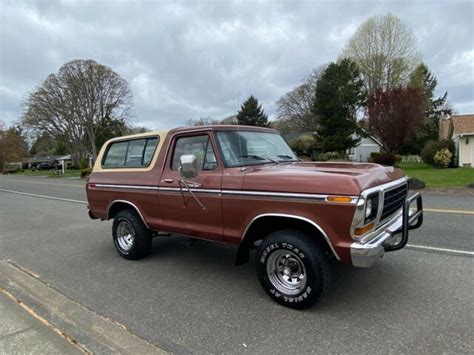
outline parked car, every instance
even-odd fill
[[[51,164],[47,162],[44,162],[37,164],[35,169],[40,171],[43,170],[50,170],[54,169],[54,166]]]
[[[398,250],[406,245],[410,229],[418,228],[422,224],[423,216],[421,195],[417,193],[409,195],[406,176],[399,169],[368,163],[324,163],[299,161],[278,132],[271,129],[240,126],[205,126],[142,134],[112,139],[103,145],[86,186],[90,218],[113,221],[112,230],[113,241],[118,254],[127,259],[139,259],[150,253],[152,237],[164,232],[237,245],[236,265],[248,262],[250,249],[256,249],[256,270],[259,281],[270,297],[279,303],[292,308],[306,308],[315,303],[328,287],[332,273],[330,263],[331,258],[358,267],[370,267],[386,252]]]

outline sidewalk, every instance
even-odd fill
[[[16,265],[11,260],[5,261],[0,260],[0,354],[11,353],[39,353],[43,354],[58,353],[65,354],[90,353],[107,354],[111,353],[128,354],[167,354],[160,347],[132,333],[123,325],[111,319],[98,314],[72,299],[67,297],[40,279],[39,276]]]
[[[51,354],[83,354],[80,350],[66,339],[57,333],[50,327],[36,318],[0,289],[0,354],[36,353]]]

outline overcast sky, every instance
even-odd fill
[[[153,129],[181,126],[187,119],[210,116],[217,119],[236,113],[242,101],[252,93],[257,97],[270,117],[274,117],[277,99],[297,85],[313,68],[336,59],[345,43],[361,23],[371,16],[391,12],[399,17],[413,30],[424,61],[437,76],[439,93],[447,91],[457,113],[474,113],[474,1],[361,1],[357,2],[341,1],[324,2],[310,1],[150,1],[137,2],[101,1],[45,1],[29,2],[0,0],[0,119],[9,124],[20,118],[22,99],[51,73],[56,72],[63,63],[75,59],[92,59],[113,69],[130,83],[134,96],[135,108],[134,123]]]

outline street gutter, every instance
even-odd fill
[[[125,326],[111,319],[102,316],[60,293],[42,281],[33,273],[20,268],[10,261],[0,261],[0,290],[13,299],[29,313],[75,345],[84,353],[88,353],[163,354],[167,353],[158,346],[147,341],[128,331]]]

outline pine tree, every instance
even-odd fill
[[[261,105],[259,105],[258,101],[252,94],[242,105],[240,109],[237,114],[237,120],[239,125],[257,126],[264,127],[269,127],[268,117],[264,112]]]
[[[319,117],[319,126],[316,134],[318,141],[326,152],[333,151],[339,152],[344,155],[346,150],[356,145],[360,139],[355,139],[351,136],[359,130],[356,119],[356,112],[363,102],[365,95],[363,89],[363,85],[357,65],[352,61],[348,59],[344,59],[337,63],[331,63],[317,82],[313,113]]]

